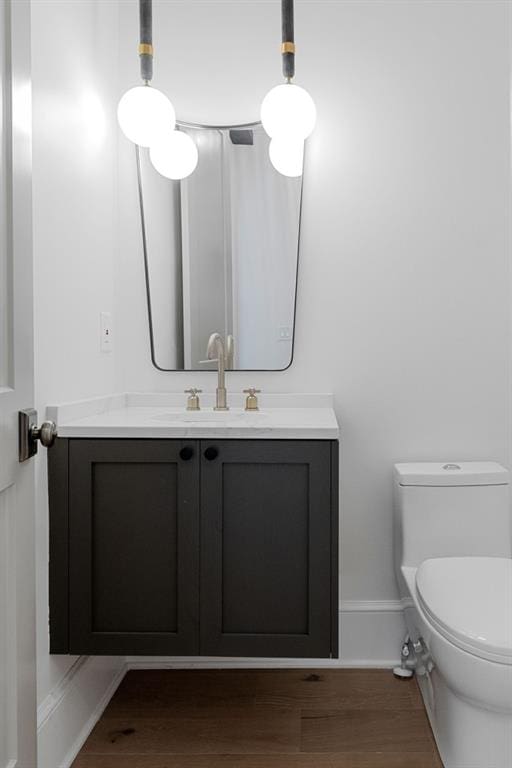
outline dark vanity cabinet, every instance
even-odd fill
[[[50,644],[52,653],[127,655],[184,655],[321,658],[337,656],[338,527],[337,441],[280,440],[58,439],[49,452],[50,522]]]
[[[59,439],[49,452],[50,506],[50,634],[52,651],[82,654],[194,654],[199,652],[197,604],[199,597],[199,472],[198,449],[174,440],[149,440]]]

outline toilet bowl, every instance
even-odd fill
[[[395,466],[395,561],[398,585],[404,606],[407,629],[414,649],[417,678],[441,757],[446,768],[512,768],[512,557],[511,524],[508,495],[508,473],[499,465],[486,462],[457,464],[408,464]]]

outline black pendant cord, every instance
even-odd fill
[[[295,52],[294,29],[294,0],[282,0],[281,4],[282,16],[282,49],[283,75],[287,80],[291,80],[295,74]]]
[[[139,12],[140,34],[139,43],[140,71],[142,80],[148,83],[152,80],[153,74],[153,56],[152,33],[152,0],[139,0]]]

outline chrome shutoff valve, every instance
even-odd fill
[[[400,666],[393,669],[393,674],[400,679],[408,679],[412,677],[414,673],[413,669],[409,660],[411,654],[410,645],[411,641],[409,636],[407,635],[401,648],[401,662]]]

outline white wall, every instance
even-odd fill
[[[117,243],[116,170],[117,127],[115,121],[115,89],[111,86],[116,73],[117,5],[96,0],[38,0],[32,3],[33,134],[33,199],[34,217],[36,396],[39,418],[43,420],[47,404],[111,392],[115,386],[114,355],[99,353],[99,313],[113,308],[113,258]],[[48,552],[46,450],[41,450],[37,459],[37,556],[38,702],[48,725],[53,713],[52,704],[59,702],[64,690],[60,684],[76,660],[72,657],[48,656]],[[101,675],[108,676],[104,662],[100,673],[91,668],[89,676],[82,674],[80,719],[94,699],[87,687],[90,679],[93,691]],[[50,734],[41,746],[40,768],[55,768],[55,743],[55,734]],[[64,743],[83,722],[73,722],[73,702],[66,701],[69,732],[60,734]]]
[[[341,592],[344,601],[385,601],[396,597],[392,560],[391,466],[395,461],[488,458],[510,463],[510,207],[509,105],[510,4],[499,2],[452,0],[433,2],[298,0],[296,8],[297,80],[311,91],[318,108],[318,125],[308,145],[305,178],[294,365],[285,373],[227,374],[231,392],[253,383],[264,391],[334,391],[341,428]],[[155,1],[155,85],[170,94],[180,118],[205,122],[247,121],[257,117],[262,95],[280,79],[278,2]],[[192,385],[213,389],[214,374],[161,374],[150,366],[135,182],[126,140],[120,139],[122,240],[116,280],[124,286],[116,295],[117,345],[117,389],[180,390]],[[121,3],[120,92],[137,81],[137,15],[133,0]]]

